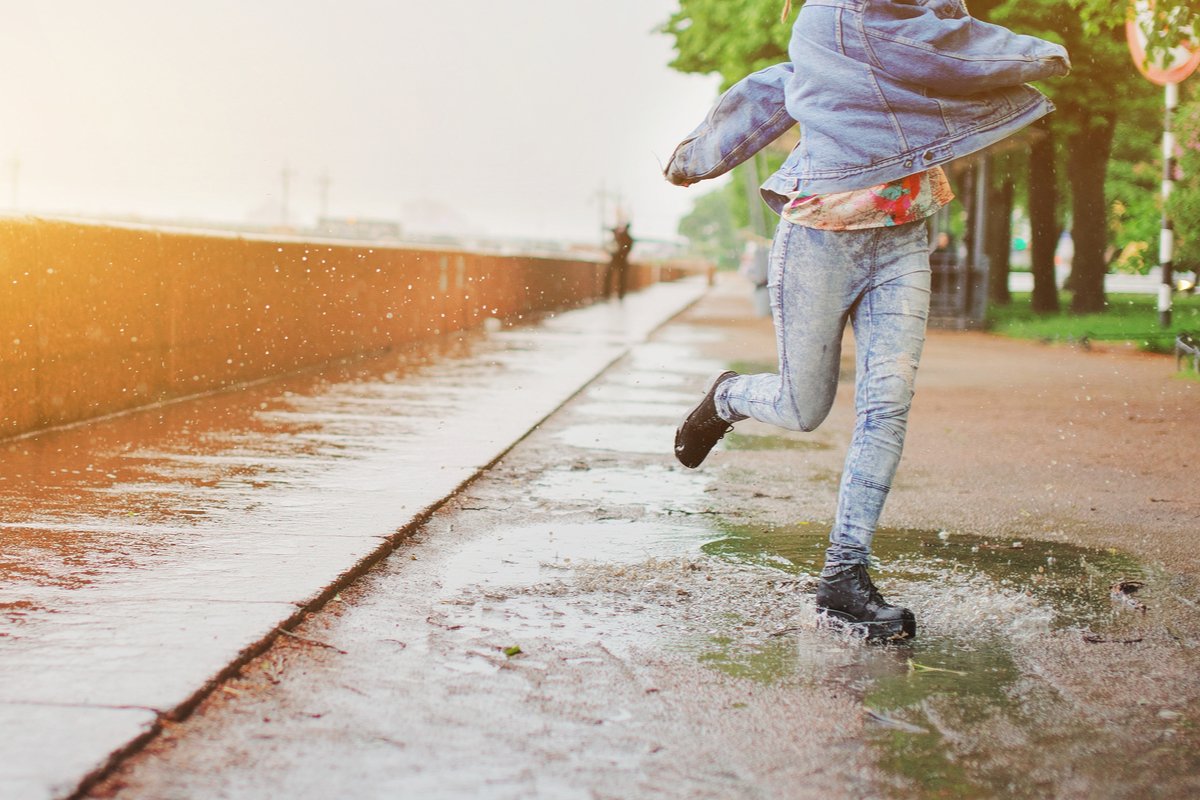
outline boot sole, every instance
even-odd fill
[[[908,640],[916,637],[916,625],[915,618],[911,613],[907,613],[899,620],[883,622],[860,621],[843,612],[830,609],[818,609],[818,626],[840,631],[873,642],[895,642]]]

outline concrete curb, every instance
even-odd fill
[[[701,280],[656,285],[616,302],[558,314],[533,328],[513,328],[496,336],[510,339],[517,356],[471,391],[492,405],[464,405],[399,437],[371,436],[370,449],[310,478],[301,476],[275,495],[269,493],[247,520],[234,505],[203,529],[194,553],[186,532],[136,525],[115,534],[128,551],[139,537],[166,537],[169,559],[159,567],[117,574],[80,595],[19,586],[11,590],[49,608],[47,616],[21,628],[0,671],[0,719],[8,729],[25,728],[26,739],[0,748],[0,794],[25,797],[78,797],[162,731],[164,722],[186,717],[200,702],[271,643],[389,555],[402,540],[459,490],[501,459],[517,442],[652,332],[691,305],[705,292]],[[88,635],[99,641],[130,639],[124,659],[98,667],[86,664]],[[4,523],[6,536],[84,522],[32,516]],[[51,439],[46,446],[62,451],[67,439],[92,440],[92,425],[21,442],[25,449]],[[133,714],[123,729],[96,733],[88,723],[102,711]],[[148,616],[178,607],[189,618],[158,633]],[[56,655],[54,637],[64,624],[84,631],[69,650]],[[109,424],[150,425],[155,415],[135,412]],[[245,526],[260,547],[232,534],[230,519]],[[282,577],[272,576],[273,550],[287,554]],[[103,510],[88,523],[103,531],[115,523]],[[435,452],[453,454],[444,464],[429,463]],[[127,617],[106,618],[106,610],[122,608]],[[264,385],[248,401],[256,401],[273,387]],[[473,374],[485,371],[468,361],[461,365]],[[143,683],[128,678],[130,669],[146,677]],[[171,454],[158,454],[162,464],[170,464]],[[442,391],[432,384],[416,391]],[[203,397],[182,406],[213,401]],[[297,460],[296,473],[308,462]]]

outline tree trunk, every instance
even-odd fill
[[[1028,206],[1031,228],[1031,268],[1033,279],[1031,307],[1035,313],[1056,313],[1060,309],[1055,270],[1055,255],[1061,231],[1058,215],[1059,201],[1055,139],[1050,121],[1046,119],[1039,126],[1045,135],[1035,138],[1029,153]]]
[[[995,170],[989,191],[989,204],[986,234],[986,251],[989,259],[988,296],[990,302],[1000,305],[1009,305],[1012,300],[1008,285],[1011,262],[1012,220],[1015,186],[1009,157],[994,159]]]
[[[1092,124],[1069,139],[1067,165],[1072,194],[1072,236],[1074,244],[1074,256],[1072,264],[1072,287],[1074,292],[1070,310],[1078,314],[1099,312],[1105,309],[1104,279],[1106,268],[1105,250],[1108,236],[1108,211],[1104,189],[1107,165],[1110,156],[1115,126],[1115,118],[1112,114],[1098,119],[1093,118]]]

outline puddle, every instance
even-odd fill
[[[689,645],[698,661],[729,676],[764,683],[832,684],[861,695],[866,733],[882,770],[895,784],[880,794],[899,797],[1048,797],[1041,779],[1061,766],[1062,756],[1044,756],[1045,746],[1087,748],[1098,732],[1053,675],[1044,674],[1041,659],[1070,669],[1073,659],[1099,653],[1094,647],[1126,647],[1113,653],[1112,659],[1148,657],[1126,644],[1089,644],[1085,642],[1139,642],[1162,634],[1173,607],[1181,615],[1187,602],[1171,595],[1162,576],[1124,553],[1035,540],[991,539],[935,531],[881,530],[875,541],[877,581],[888,598],[915,610],[919,637],[904,646],[870,646],[817,630],[812,616],[797,615],[795,627],[783,636],[747,637],[734,620]],[[776,528],[723,525],[724,537],[702,545],[703,552],[729,562],[776,573],[785,587],[791,579],[811,610],[813,589],[827,543],[828,524],[800,523]],[[1132,599],[1112,593],[1113,584],[1131,580],[1145,583]],[[1040,779],[1013,766],[1025,757],[1043,762]]]
[[[708,640],[707,645],[697,657],[701,663],[732,677],[746,679],[761,683],[770,683],[775,681],[781,672],[794,669],[796,656],[794,643],[784,639],[777,639],[760,647],[748,650],[735,638],[728,636],[713,636]]]
[[[874,540],[874,552],[879,564],[875,571],[879,584],[901,582],[907,595],[924,596],[921,586],[937,585],[939,593],[958,585],[973,587],[986,580],[993,588],[991,593],[1007,593],[1031,599],[1030,607],[1051,614],[1053,626],[1112,626],[1129,616],[1119,603],[1112,602],[1110,586],[1121,579],[1147,580],[1146,569],[1130,556],[1114,550],[1099,550],[1036,540],[990,539],[946,532],[881,529]],[[827,523],[804,523],[774,528],[726,527],[727,537],[707,544],[704,552],[726,558],[771,566],[795,574],[816,574],[822,566],[828,531]]]

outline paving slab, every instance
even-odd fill
[[[80,776],[96,768],[96,760],[99,755],[119,751],[130,742],[150,733],[158,723],[158,715],[153,709],[89,707],[85,706],[0,702],[0,727],[5,733],[0,760],[0,783],[5,798],[29,798],[70,795],[75,789]],[[89,747],[70,746],[71,739],[89,741]]]
[[[704,293],[702,280],[655,286],[613,302],[441,339],[421,349],[380,355],[222,393],[148,409],[0,444],[0,563],[7,578],[0,592],[0,709],[5,735],[0,742],[0,797],[45,798],[69,795],[116,752],[204,692],[226,669],[360,566],[390,549],[398,535],[477,475],[633,345]]]
[[[1174,378],[1171,361],[1121,351],[1088,353],[972,334],[932,333],[926,350],[908,448],[876,545],[875,574],[885,594],[916,611],[919,636],[904,646],[871,647],[819,626],[812,598],[854,414],[845,386],[823,428],[805,435],[742,422],[695,472],[678,466],[671,453],[672,427],[719,369],[771,368],[774,345],[769,322],[751,317],[747,291],[722,285],[622,359],[428,519],[388,557],[263,654],[94,789],[88,796],[121,800],[348,796],[366,798],[813,798],[1192,798],[1200,791],[1200,586],[1194,540],[1200,503],[1186,484],[1161,480],[1188,467],[1200,443],[1193,416],[1200,386]]]

